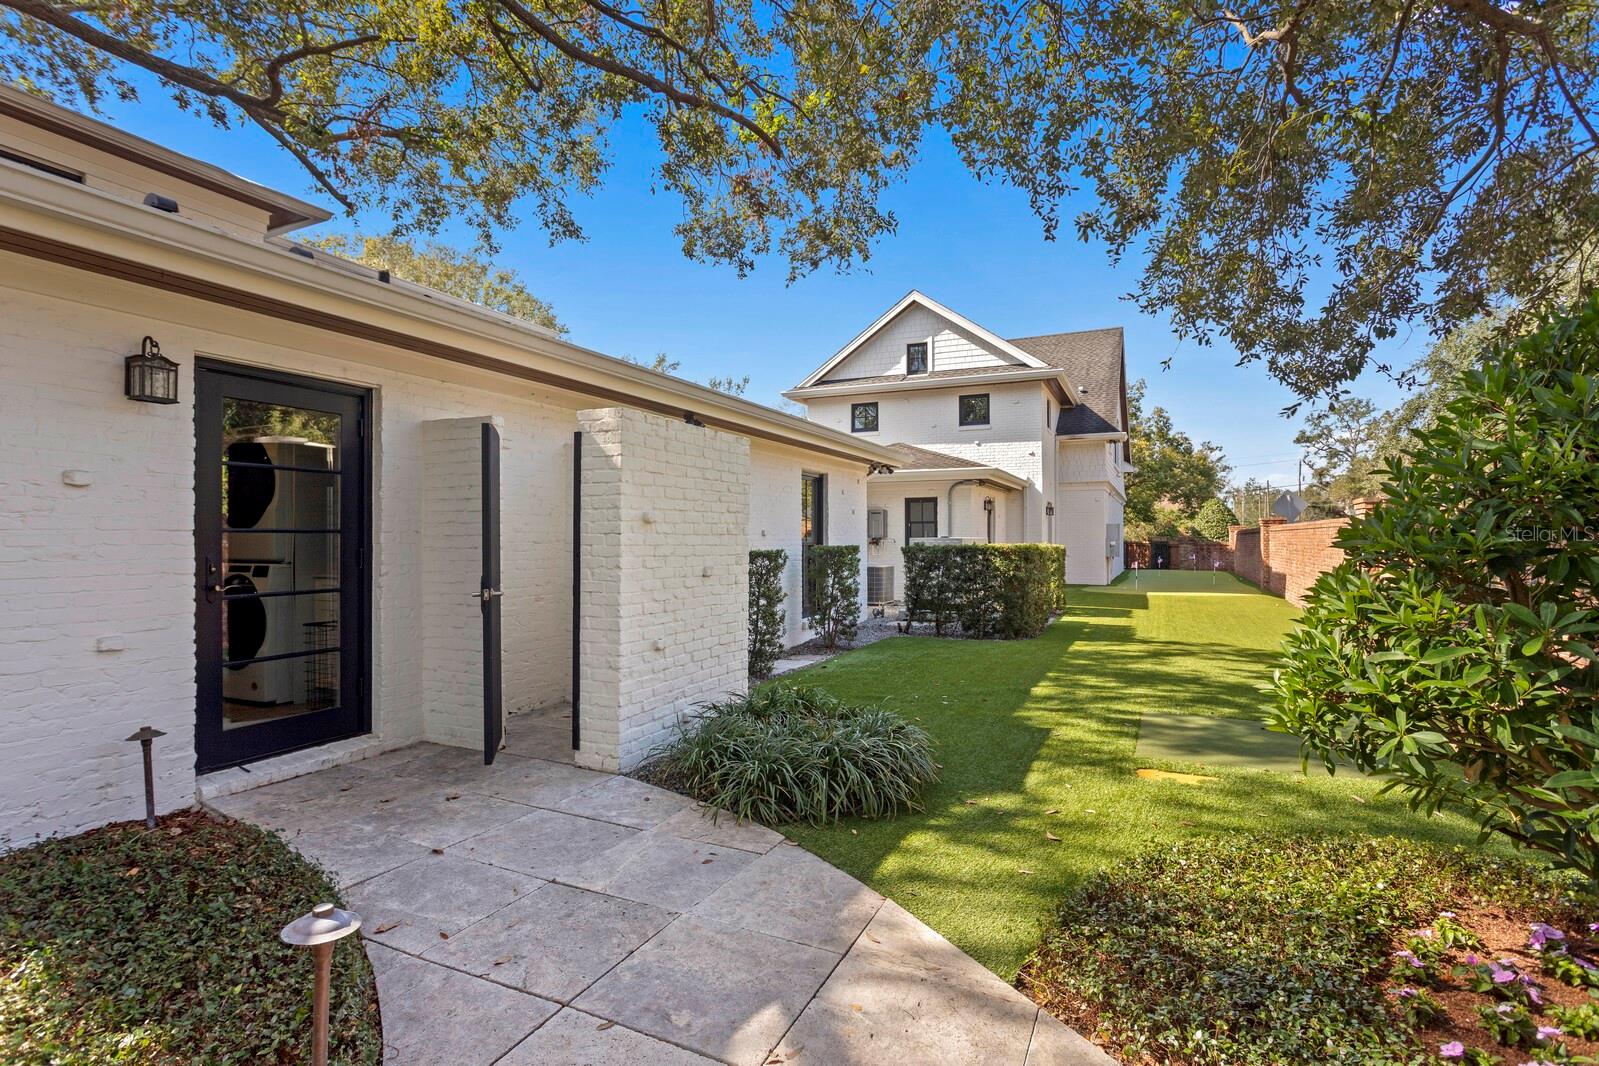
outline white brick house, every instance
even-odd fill
[[[931,536],[995,542],[1048,542],[1066,546],[1068,581],[1084,584],[1105,584],[1121,573],[1124,476],[1131,470],[1127,439],[1125,355],[1121,328],[1006,339],[913,290],[784,396],[804,404],[809,418],[825,427],[884,444],[901,456],[891,470],[876,473],[868,480],[869,561],[878,599],[896,599],[903,595],[902,544]]]
[[[123,739],[147,723],[167,733],[154,745],[160,809],[423,739],[490,750],[494,728],[518,729],[518,711],[573,705],[581,734],[576,760],[608,770],[633,765],[687,708],[745,683],[748,549],[789,547],[790,638],[803,640],[798,549],[803,537],[863,545],[869,471],[898,457],[882,445],[590,351],[539,328],[296,245],[284,234],[329,217],[315,207],[0,85],[0,759],[0,846],[142,814],[138,745]],[[124,362],[149,337],[178,368],[173,403],[139,402],[125,395]]]

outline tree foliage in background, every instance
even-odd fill
[[[421,245],[397,236],[330,235],[305,239],[304,243],[376,269],[387,269],[396,277],[538,325],[564,335],[567,328],[559,322],[551,305],[530,292],[513,270],[498,266],[478,253],[468,253],[432,241]]]
[[[813,545],[806,548],[810,558],[809,577],[812,583],[812,593],[810,622],[825,647],[831,649],[841,641],[850,642],[854,640],[860,616],[860,550],[858,545]]]
[[[1599,667],[1593,645],[1599,629],[1599,299],[1572,317],[1553,321],[1531,336],[1496,349],[1482,370],[1467,371],[1436,424],[1417,433],[1410,455],[1386,468],[1389,498],[1368,517],[1351,522],[1338,539],[1349,559],[1314,585],[1301,625],[1287,642],[1274,726],[1303,738],[1306,753],[1390,775],[1417,808],[1462,810],[1490,831],[1550,854],[1599,883]]]
[[[1219,498],[1211,498],[1200,508],[1191,526],[1194,533],[1205,538],[1216,541],[1226,541],[1228,537],[1228,527],[1232,524],[1238,524],[1238,518],[1227,504]]]
[[[1331,512],[1340,513],[1350,500],[1371,495],[1381,489],[1382,481],[1380,449],[1385,439],[1387,416],[1370,400],[1359,397],[1344,397],[1308,415],[1304,429],[1295,436],[1294,443],[1303,447],[1314,481],[1305,487],[1304,495],[1308,501]]]
[[[1093,195],[1074,222],[1078,236],[1144,259],[1135,299],[1191,339],[1223,338],[1304,397],[1322,395],[1357,375],[1376,342],[1418,318],[1439,334],[1509,299],[1533,314],[1550,305],[1555,274],[1591,287],[1599,197],[1593,0],[1506,5],[1485,0],[1248,2],[1219,8],[1160,0],[801,1],[618,5],[611,0],[441,0],[433,4],[315,0],[247,6],[224,0],[0,0],[0,76],[73,103],[135,97],[134,69],[156,76],[181,106],[223,126],[253,125],[277,141],[345,208],[386,210],[404,231],[464,219],[486,237],[530,214],[555,240],[582,235],[570,202],[600,185],[610,163],[609,139],[624,116],[636,116],[655,133],[654,183],[683,201],[679,235],[686,256],[748,270],[767,252],[787,260],[790,276],[858,263],[897,225],[882,196],[914,166],[930,129],[947,138],[973,175],[1020,188],[1051,237],[1066,199],[1081,186]]]
[[[752,678],[764,679],[770,675],[773,666],[783,651],[786,632],[786,617],[782,605],[787,596],[782,585],[789,554],[781,549],[756,549],[749,552],[748,611],[749,639],[749,673]]]
[[[1229,469],[1218,446],[1209,442],[1195,443],[1188,435],[1175,428],[1169,414],[1159,405],[1146,414],[1144,407],[1146,382],[1139,380],[1129,384],[1127,397],[1131,459],[1136,471],[1127,477],[1125,506],[1126,540],[1146,540],[1149,533],[1163,534],[1168,524],[1174,533],[1209,500],[1222,490]]]

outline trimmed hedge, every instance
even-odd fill
[[[904,546],[907,619],[932,623],[941,636],[946,625],[958,624],[965,637],[1012,639],[1037,635],[1065,602],[1064,564],[1065,552],[1063,546],[1042,544],[921,545]]]
[[[781,549],[760,549],[749,552],[748,609],[749,639],[748,660],[749,676],[758,679],[766,679],[784,649],[786,618],[782,605],[786,597],[783,587],[783,576],[788,560],[788,553]]]
[[[860,555],[858,545],[817,545],[809,548],[812,589],[811,621],[825,648],[834,648],[840,641],[851,642],[855,637],[860,615]]]

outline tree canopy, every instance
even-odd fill
[[[677,233],[688,257],[747,270],[769,252],[788,261],[790,276],[860,263],[897,223],[882,197],[914,167],[929,131],[948,138],[973,175],[1020,188],[1052,238],[1069,208],[1077,235],[1145,263],[1134,297],[1190,339],[1223,338],[1306,398],[1333,392],[1362,369],[1376,343],[1416,320],[1441,333],[1510,297],[1535,315],[1548,305],[1558,277],[1590,289],[1599,218],[1599,141],[1591,114],[1599,88],[1593,0],[1543,0],[1513,5],[1484,0],[1307,0],[1214,7],[1163,0],[893,0],[777,0],[619,5],[612,0],[292,1],[267,5],[211,0],[0,0],[0,75],[42,93],[88,102],[135,95],[131,67],[157,76],[182,106],[224,126],[254,125],[279,142],[340,205],[389,211],[402,232],[464,217],[488,237],[530,213],[554,240],[582,235],[572,202],[604,179],[613,130],[630,115],[650,124],[659,150],[652,181],[683,201]]]
[[[1229,469],[1218,446],[1208,442],[1194,442],[1187,434],[1177,429],[1165,409],[1159,406],[1144,412],[1145,382],[1139,379],[1128,386],[1127,396],[1131,461],[1136,470],[1127,478],[1124,512],[1128,539],[1139,540],[1145,532],[1172,532],[1222,490]]]

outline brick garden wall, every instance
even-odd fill
[[[1344,560],[1344,552],[1333,544],[1337,534],[1348,522],[1347,517],[1289,524],[1280,519],[1267,519],[1259,528],[1229,527],[1235,575],[1281,597],[1298,606],[1303,606],[1306,592],[1319,576]]]
[[[1233,571],[1233,549],[1226,543],[1184,536],[1165,539],[1170,548],[1171,569],[1208,572],[1216,568],[1217,562],[1223,571]],[[1130,568],[1136,563],[1139,568],[1147,570],[1153,566],[1152,542],[1127,542],[1124,553],[1126,566]]]

